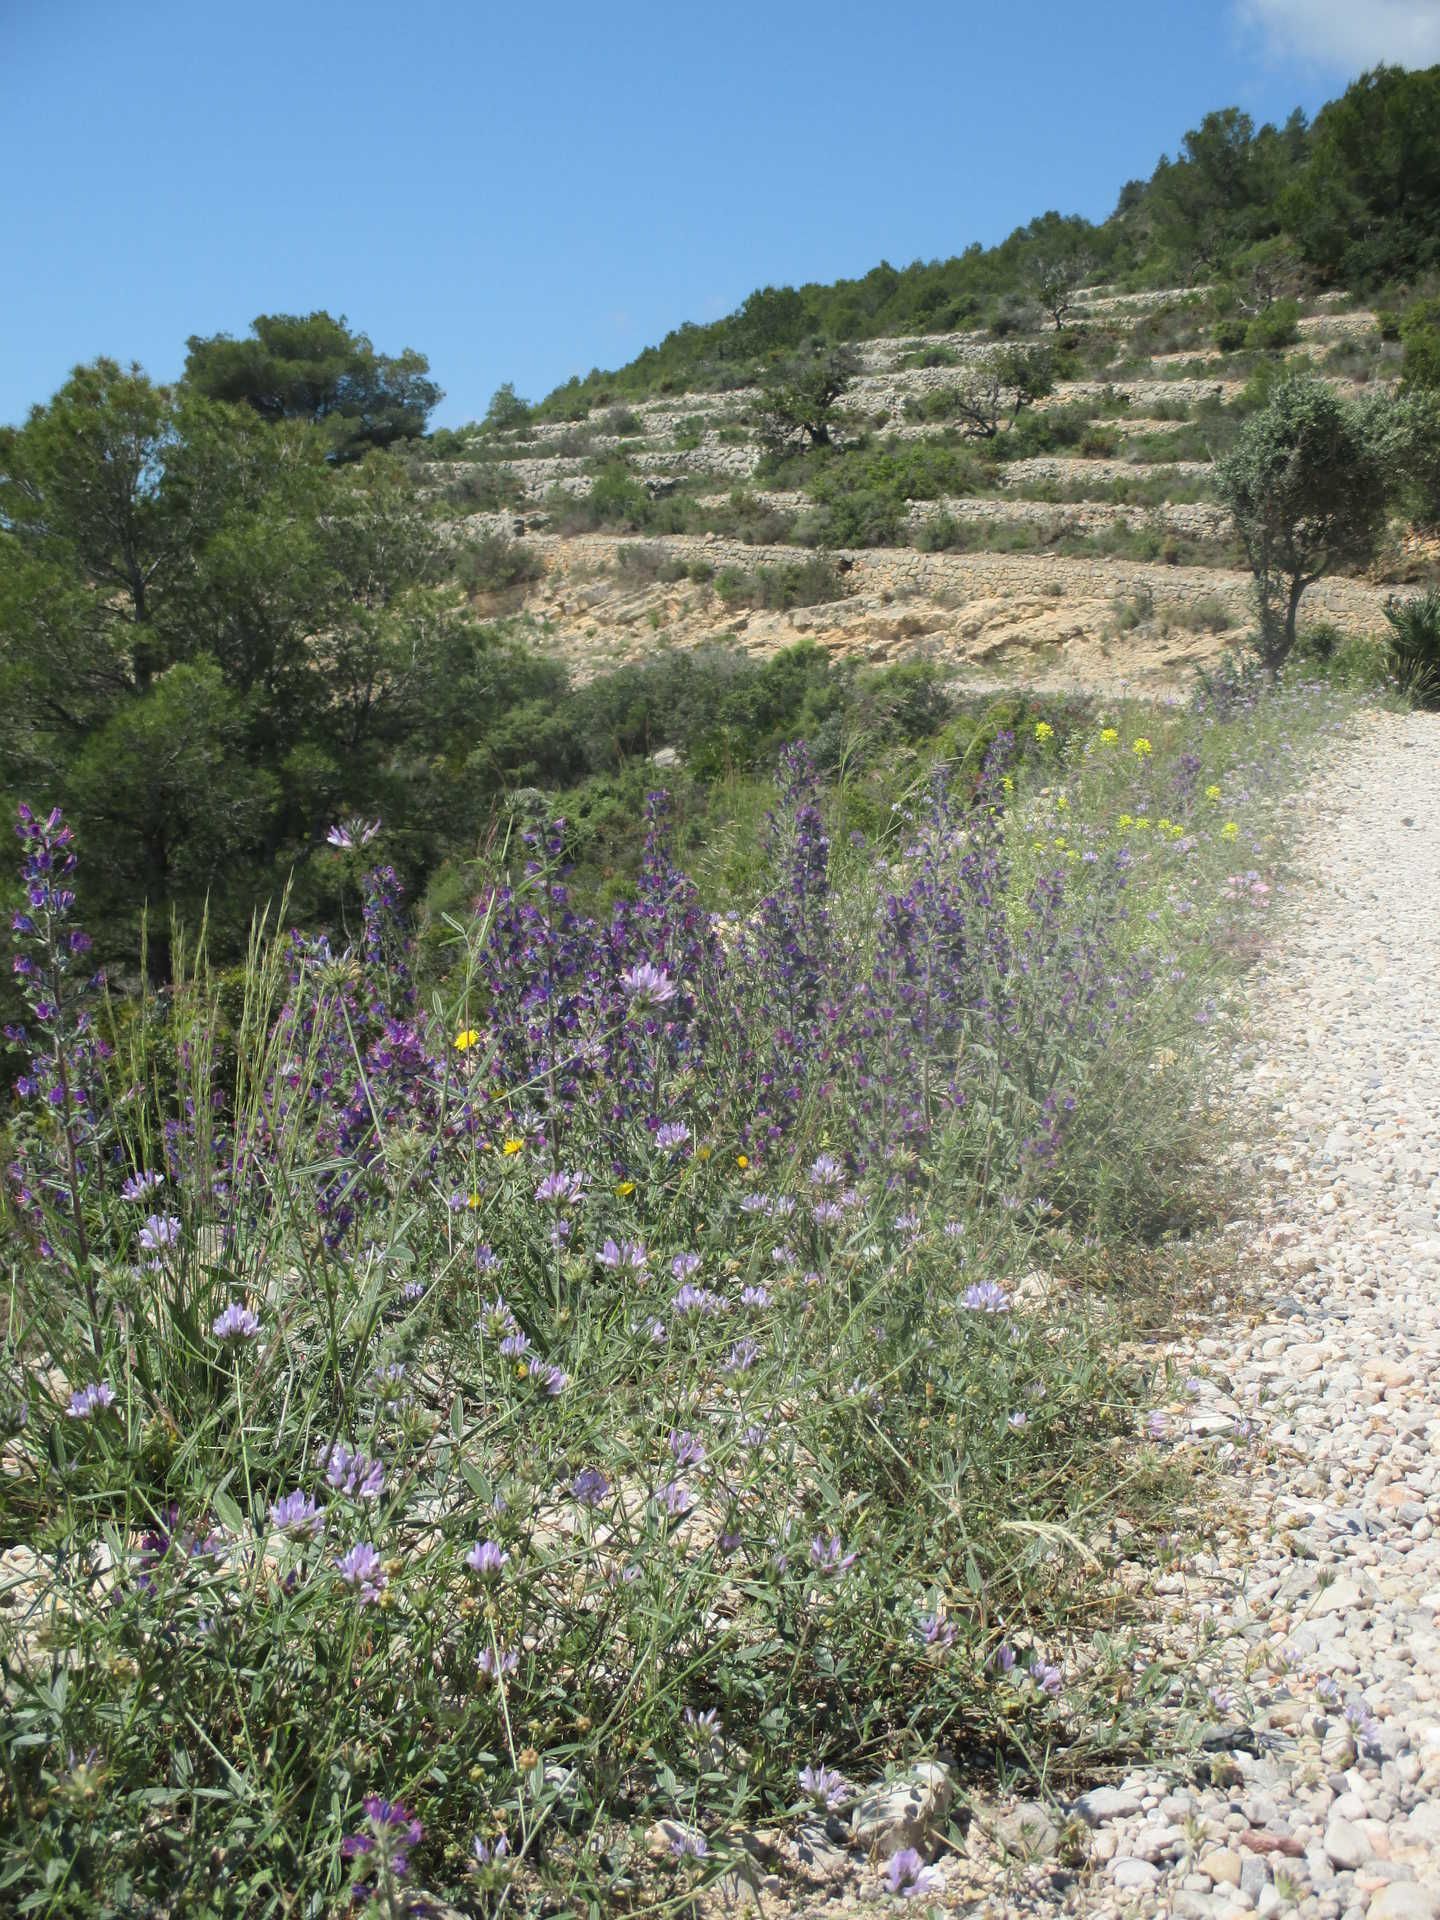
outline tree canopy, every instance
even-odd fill
[[[254,320],[250,336],[240,339],[224,334],[189,338],[184,382],[195,392],[214,400],[247,405],[266,422],[303,421],[324,428],[333,457],[343,460],[355,458],[365,450],[420,436],[443,391],[429,377],[429,359],[409,347],[396,357],[378,353],[367,336],[351,331],[343,315],[337,318],[322,310],[305,315],[261,315]]]

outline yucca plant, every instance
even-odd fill
[[[1423,594],[1403,601],[1392,599],[1385,607],[1385,617],[1390,630],[1387,645],[1390,664],[1401,685],[1417,705],[1427,708],[1440,707],[1440,590],[1432,587]]]

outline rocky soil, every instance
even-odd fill
[[[1214,1522],[1201,1552],[1141,1574],[1155,1642],[1205,1674],[1215,1712],[1208,1739],[1068,1801],[973,1808],[962,1842],[941,1833],[951,1794],[943,1785],[932,1819],[890,1837],[932,1859],[932,1880],[907,1903],[922,1912],[1225,1920],[1250,1913],[1308,1920],[1440,1920],[1440,999],[1440,715],[1370,715],[1328,755],[1307,804],[1302,883],[1251,1000],[1251,1030],[1235,1068],[1235,1120],[1257,1177],[1252,1216],[1235,1237],[1254,1312],[1209,1326],[1175,1351],[1188,1385],[1173,1441],[1212,1452]],[[756,1886],[766,1911],[808,1916],[896,1906],[882,1867],[832,1831]],[[797,1871],[815,1890],[796,1901]]]

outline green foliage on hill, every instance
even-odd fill
[[[1233,106],[1207,115],[1150,176],[1124,185],[1112,215],[1099,223],[1050,210],[992,246],[971,245],[958,255],[897,268],[885,260],[858,279],[758,289],[732,314],[709,325],[684,324],[621,369],[571,379],[533,410],[542,418],[576,419],[613,398],[742,385],[757,361],[881,335],[925,334],[990,324],[1003,334],[1048,314],[1058,328],[1080,279],[1138,288],[1224,283],[1257,311],[1304,288],[1341,288],[1361,293],[1421,279],[1440,265],[1440,66],[1413,72],[1382,66],[1362,76],[1310,122],[1298,110],[1280,127],[1261,125]]]

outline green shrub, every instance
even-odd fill
[[[1275,301],[1252,319],[1245,331],[1245,344],[1250,348],[1264,350],[1278,350],[1295,344],[1298,338],[1299,304],[1294,299]]]
[[[1402,382],[1409,389],[1440,389],[1440,298],[1415,302],[1407,312],[1400,328],[1400,336],[1403,343]]]
[[[777,611],[838,600],[844,597],[847,590],[833,562],[818,555],[811,559],[762,567],[749,571],[731,567],[722,568],[715,578],[715,590],[726,607],[740,606]]]
[[[522,542],[499,534],[490,534],[468,543],[459,549],[455,567],[455,576],[464,589],[471,594],[497,591],[523,585],[542,577],[545,569],[539,554]]]
[[[505,467],[475,462],[445,484],[440,498],[447,504],[473,512],[495,512],[520,506],[526,497],[520,483]]]
[[[1216,323],[1212,333],[1213,343],[1221,353],[1231,353],[1239,350],[1247,344],[1248,327],[1244,319],[1237,315],[1227,315]]]

